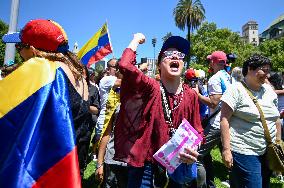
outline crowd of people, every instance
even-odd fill
[[[146,41],[146,37],[141,33],[136,33],[119,59],[112,58],[107,63],[106,69],[99,76],[91,69],[84,67],[76,55],[68,50],[68,41],[63,29],[58,29],[58,24],[49,20],[32,20],[25,25],[18,40],[8,36],[3,38],[3,42],[16,42],[16,48],[25,61],[45,59],[57,62],[65,73],[73,117],[79,165],[82,177],[86,167],[90,142],[92,143],[92,151],[96,164],[95,174],[102,187],[198,187],[214,187],[214,169],[210,152],[215,146],[220,148],[224,164],[227,168],[230,176],[228,183],[231,188],[244,187],[268,187],[272,173],[269,169],[265,158],[266,142],[260,114],[246,91],[246,87],[259,102],[264,114],[272,140],[281,140],[281,131],[283,127],[284,105],[283,74],[271,72],[273,62],[263,55],[253,54],[243,63],[243,67],[236,67],[230,70],[229,54],[222,51],[215,51],[203,58],[208,62],[208,66],[212,76],[208,79],[204,76],[197,76],[199,72],[193,69],[188,70],[183,74],[185,59],[189,52],[190,42],[180,36],[171,36],[164,42],[157,59],[158,79],[147,76],[147,65],[142,64],[137,67],[136,56],[137,48]],[[187,120],[203,139],[197,151],[188,146],[179,155],[180,162],[187,164],[197,164],[197,177],[193,180],[181,184],[169,176],[167,171],[153,158],[154,153],[162,147],[175,133],[183,119]]]

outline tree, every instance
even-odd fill
[[[209,66],[206,60],[207,55],[211,54],[213,51],[220,50],[225,52],[226,54],[230,53],[234,53],[238,56],[236,62],[232,65],[233,67],[237,66],[241,66],[245,59],[249,57],[253,53],[259,53],[258,48],[253,46],[254,45],[244,43],[241,38],[239,34],[230,30],[226,28],[218,29],[215,23],[204,22],[201,26],[197,31],[195,35],[194,33],[191,38],[192,44],[192,55],[193,63],[199,64],[204,66],[203,71]]]
[[[8,25],[1,20],[0,21],[0,67],[2,67],[4,63],[5,51],[6,45],[2,42],[1,38],[2,40],[3,35],[5,35],[8,31]],[[21,63],[22,61],[20,57],[19,53],[16,52],[15,59],[15,63]]]
[[[3,35],[7,33],[8,31],[8,25],[4,23],[4,22],[0,20],[0,67],[2,67],[4,62],[5,52],[5,45],[2,41],[1,38],[2,40]]]
[[[267,57],[271,59],[272,63],[272,67],[274,71],[280,72],[284,72],[284,50],[283,52],[284,46],[284,37],[274,40],[267,40],[259,45],[259,48],[262,54]]]
[[[204,22],[197,31],[196,33],[191,36],[192,52],[192,64],[189,66],[196,68],[200,68],[206,71],[208,64],[206,60],[207,55],[211,54],[213,51],[220,50],[226,53],[233,53],[237,55],[236,63],[235,61],[232,65],[232,67],[238,66],[242,67],[244,61],[250,56],[255,53],[259,53],[264,55],[272,60],[273,70],[280,72],[284,71],[284,37],[274,40],[267,40],[256,47],[251,44],[248,44],[243,41],[239,33],[233,32],[229,29],[225,28],[218,29],[215,23]]]
[[[165,42],[169,37],[173,36],[171,32],[167,32],[165,36],[163,37],[162,38],[163,42]]]
[[[173,12],[173,13],[175,19],[175,23],[178,28],[184,31],[186,27],[188,31],[187,36],[188,41],[190,41],[191,36],[191,32],[195,29],[197,29],[205,18],[205,10],[200,0],[179,0],[179,1],[176,7]],[[189,64],[188,62],[187,67],[188,69]],[[189,54],[191,54],[190,51],[189,49]],[[190,55],[189,57],[189,62],[190,60]]]

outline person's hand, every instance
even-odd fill
[[[148,63],[142,63],[144,64],[140,64],[139,67],[140,71],[144,73],[148,71]]]
[[[134,33],[134,38],[132,39],[140,44],[143,44],[144,43],[146,39],[144,35],[141,33],[136,33],[135,35]]]
[[[281,119],[284,118],[284,111],[283,109],[280,113],[280,117]]]
[[[197,158],[199,154],[198,152],[193,150],[194,149],[186,148],[185,149],[183,153],[182,151],[179,155],[180,159],[180,161],[184,163],[191,164],[197,161]]]
[[[133,50],[134,51],[136,51],[139,44],[143,44],[145,41],[145,36],[141,33],[137,33],[135,34],[134,35],[134,36],[128,47],[129,48]]]
[[[95,176],[97,180],[101,183],[103,180],[103,175],[104,177],[103,170],[103,165],[100,166],[100,167],[96,169]]]
[[[223,162],[227,168],[230,168],[228,169],[232,168],[233,164],[233,159],[232,154],[230,149],[223,149],[222,154],[222,158]]]
[[[199,92],[199,89],[197,83],[196,86],[192,88],[197,94],[198,96]]]

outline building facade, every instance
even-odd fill
[[[147,75],[150,77],[155,78],[156,71],[156,67],[157,59],[151,58],[141,58],[141,63],[148,63],[148,71]]]
[[[260,36],[261,36],[261,41],[264,41],[268,39],[276,39],[284,36],[284,14],[283,14],[280,16],[272,22],[272,23],[266,30],[262,32]]]
[[[247,43],[249,43],[255,46],[258,46],[259,44],[259,38],[258,29],[258,25],[256,21],[250,21],[246,23],[242,28],[242,36],[243,40]]]

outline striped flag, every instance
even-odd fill
[[[77,55],[81,59],[82,63],[88,67],[92,64],[96,63],[97,62],[107,55],[113,52],[108,31],[107,24],[106,22],[101,29],[81,48]]]
[[[32,58],[12,73],[0,81],[0,183],[0,187],[11,188],[41,188],[45,187],[52,188],[80,188],[81,184],[76,143],[71,109],[69,103],[69,96],[65,73],[56,62],[52,62],[42,58]]]

